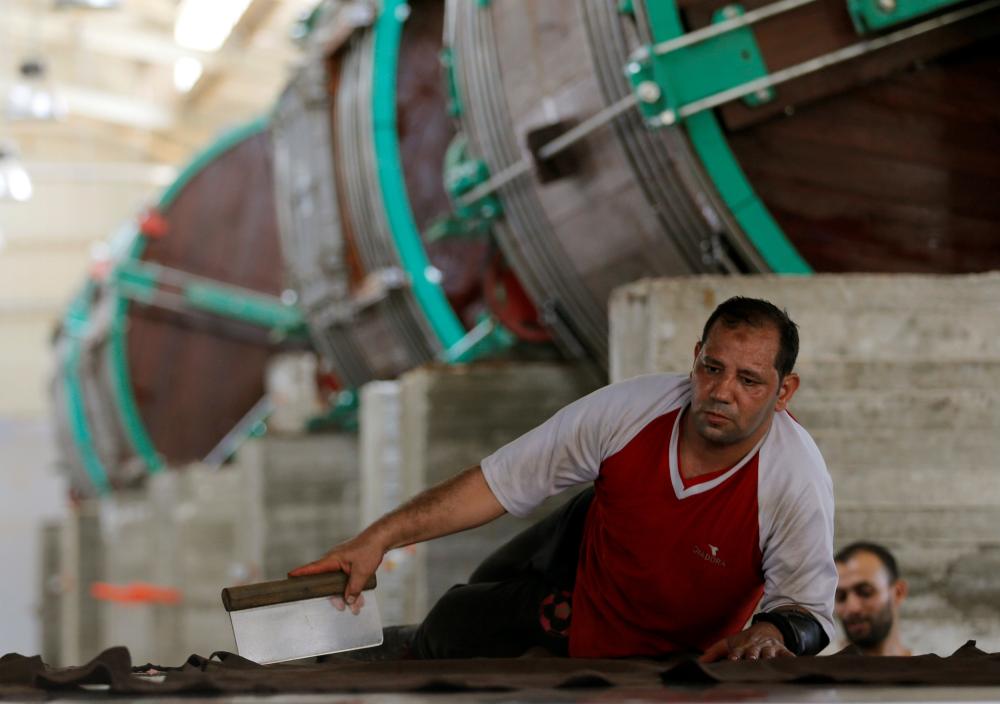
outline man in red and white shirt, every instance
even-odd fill
[[[503,514],[526,515],[548,497],[579,484],[594,483],[559,512],[514,539],[487,560],[465,585],[454,587],[436,605],[415,636],[414,649],[423,657],[510,656],[537,645],[576,657],[654,656],[676,652],[702,652],[704,660],[765,658],[819,652],[830,639],[837,575],[832,552],[833,501],[830,477],[814,441],[785,409],[800,383],[793,369],[798,347],[797,329],[785,313],[766,301],[735,297],[717,307],[695,347],[693,370],[687,375],[650,374],[607,386],[563,408],[550,419],[447,482],[426,491],[319,560],[291,572],[298,575],[341,569],[351,574],[345,597],[353,609],[361,608],[360,588],[389,549],[480,525]]]

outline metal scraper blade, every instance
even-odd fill
[[[230,612],[231,620],[238,652],[241,656],[261,664],[267,664],[376,646],[382,643],[383,635],[377,601],[373,591],[365,591],[364,605],[357,616],[349,608],[342,611],[336,609],[328,596],[252,608]]]

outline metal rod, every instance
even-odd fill
[[[736,17],[732,18],[653,45],[652,50],[655,55],[662,55],[705,40],[718,35],[751,25],[764,19],[796,9],[800,7],[818,1],[816,0],[781,0]],[[648,57],[648,49],[642,48],[633,55],[633,60],[641,60]]]
[[[457,205],[462,206],[468,206],[531,170],[532,162],[527,159],[522,159],[505,168],[497,174],[457,199]]]
[[[984,3],[940,16],[878,38],[857,43],[844,48],[718,93],[706,97],[683,106],[676,111],[674,116],[683,119],[754,93],[795,79],[822,69],[886,47],[947,25],[969,18],[1000,6],[1000,0],[990,0]]]
[[[236,451],[260,423],[264,421],[274,412],[275,408],[269,396],[265,394],[234,426],[203,459],[202,463],[214,470],[219,469]]]
[[[542,146],[538,151],[538,157],[542,160],[548,159],[606,124],[631,108],[637,103],[637,96],[633,93],[623,98],[603,109],[586,120],[558,137]]]
[[[600,111],[568,131],[542,146],[537,152],[539,159],[545,160],[566,149],[635,106],[638,100],[635,94],[630,94]],[[460,197],[456,202],[461,206],[468,206],[531,170],[533,165],[532,160],[524,158],[508,166],[497,174]]]

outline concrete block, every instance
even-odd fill
[[[273,408],[267,422],[269,432],[298,434],[304,432],[307,421],[322,412],[323,408],[317,386],[317,358],[313,352],[300,352],[298,353],[283,353],[272,357],[268,364],[265,375],[265,390]]]

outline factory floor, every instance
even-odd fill
[[[505,693],[393,694],[341,694],[207,697],[195,696],[154,698],[149,697],[133,698],[142,704],[274,704],[453,704],[469,702],[477,704],[539,704],[543,702],[562,704],[604,704],[658,702],[674,704],[697,703],[717,704],[751,702],[853,703],[892,702],[900,704],[923,702],[945,703],[1000,702],[1000,687],[882,687],[769,685],[765,686],[718,685],[714,686],[649,688],[639,689],[615,688],[604,690],[531,690]],[[64,702],[69,703],[108,701],[108,695],[95,691],[91,694],[46,700],[50,703]],[[114,704],[126,704],[133,699],[127,696],[115,696]]]

